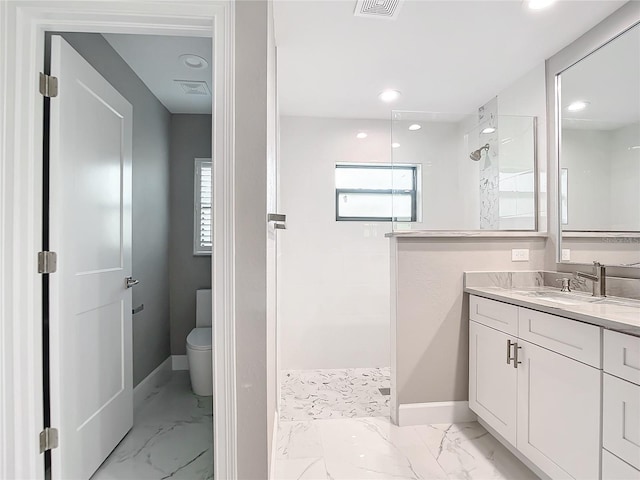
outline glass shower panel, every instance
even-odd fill
[[[467,115],[395,111],[392,115],[392,160],[394,171],[392,188],[395,197],[407,196],[409,186],[399,178],[400,173],[412,172],[416,175],[414,201],[412,205],[403,204],[403,210],[393,211],[393,230],[458,231],[484,230],[488,231],[515,230],[536,230],[536,125],[534,117],[477,114]],[[408,216],[405,208],[412,208]],[[394,202],[393,208],[400,208]]]

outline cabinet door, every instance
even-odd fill
[[[470,350],[469,407],[508,441],[515,446],[516,436],[517,371],[513,366],[513,362],[507,365],[507,341],[514,343],[516,339],[489,327],[470,321]],[[512,352],[515,347],[510,347]]]
[[[602,480],[640,480],[640,472],[631,466],[609,452],[603,449],[602,454]]]
[[[518,405],[517,448],[551,478],[598,479],[600,470],[601,372],[597,369],[519,339],[519,359],[522,363],[518,365]]]
[[[605,373],[603,385],[603,447],[615,455],[640,470],[640,386],[625,381]]]

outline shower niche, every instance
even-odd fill
[[[536,163],[536,117],[497,115],[497,103],[495,99],[479,109],[476,114],[470,115],[399,111],[392,112],[392,163],[399,173],[394,175],[393,232],[410,231],[537,231],[537,196],[538,188]],[[408,193],[401,172],[413,172],[415,179],[410,213],[407,204]]]

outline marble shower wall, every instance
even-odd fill
[[[479,187],[480,203],[480,230],[499,230],[499,153],[498,120],[498,97],[494,98],[478,109],[479,126],[478,131],[478,147],[489,144],[489,150],[483,153],[480,161],[480,183]],[[494,128],[492,133],[482,133],[484,129],[489,127]]]

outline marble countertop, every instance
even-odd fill
[[[545,238],[548,236],[546,232],[528,231],[504,231],[472,230],[466,231],[460,230],[456,231],[436,230],[397,230],[384,235],[388,238],[481,238]]]
[[[603,299],[595,299],[588,294],[580,292],[576,293],[562,294],[559,289],[546,286],[538,286],[511,288],[507,288],[492,286],[466,286],[463,290],[467,293],[532,309],[603,327],[612,330],[640,337],[640,301],[617,297],[607,297]],[[530,296],[545,293],[554,295],[561,300],[556,301]],[[572,305],[562,305],[562,298],[577,299]]]

